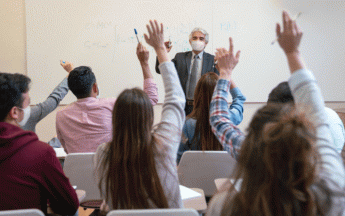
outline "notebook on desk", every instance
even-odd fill
[[[61,159],[65,159],[67,155],[63,148],[54,148],[54,149],[56,153],[57,158]]]
[[[189,188],[182,185],[180,185],[180,192],[182,200],[186,200],[195,198],[200,197],[203,195]]]

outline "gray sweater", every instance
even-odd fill
[[[177,150],[179,146],[182,128],[185,120],[185,115],[184,111],[185,103],[185,97],[182,88],[180,84],[174,64],[171,62],[165,62],[159,65],[165,88],[165,98],[161,117],[161,121],[158,126],[154,131],[153,134],[159,141],[156,146],[158,151],[154,154],[157,172],[164,190],[170,208],[182,208],[183,204],[180,195],[176,161]],[[96,152],[94,160],[96,170],[99,170],[100,161],[104,154],[104,150],[109,143],[104,143],[99,146]],[[98,183],[100,180],[100,175],[104,174],[96,171],[96,178]],[[111,201],[108,201],[108,206],[112,209]],[[104,190],[102,194],[106,194]],[[105,185],[104,181],[102,185]],[[155,206],[151,207],[155,209]]]
[[[309,120],[314,123],[317,131],[317,140],[316,145],[320,155],[320,162],[318,165],[318,181],[324,181],[330,190],[337,192],[344,191],[345,185],[345,177],[344,168],[341,157],[335,148],[330,131],[324,106],[324,101],[322,97],[321,92],[312,73],[309,71],[302,69],[292,74],[288,82],[292,92],[295,102],[297,110],[304,112]],[[226,198],[227,198],[227,190],[215,196],[212,200],[208,211],[208,215],[220,215]],[[344,212],[345,204],[344,206],[345,201],[344,197],[334,196],[332,198],[333,204],[331,207],[331,211],[326,215],[340,215]],[[312,185],[311,189],[314,193],[316,197],[322,200],[324,195],[318,187],[317,185]]]
[[[31,107],[30,117],[29,118],[27,122],[22,128],[22,129],[27,130],[34,132],[35,132],[35,128],[38,122],[40,121],[50,113],[56,109],[60,102],[65,96],[68,92],[69,90],[67,81],[66,77],[53,91],[45,101],[36,105]]]

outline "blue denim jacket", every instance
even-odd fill
[[[185,122],[182,132],[182,136],[181,141],[177,155],[177,162],[178,164],[183,154],[185,151],[192,150],[201,150],[197,142],[193,143],[190,143],[193,139],[195,131],[196,121],[196,120],[192,118],[188,118]],[[233,99],[232,103],[229,108],[229,112],[231,113],[231,121],[236,125],[240,124],[242,122],[243,118],[243,103],[244,103],[246,99],[238,87],[235,88],[231,89],[230,88],[230,93]]]

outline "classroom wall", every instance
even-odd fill
[[[24,0],[0,0],[0,48],[0,71],[3,72],[27,74],[26,63],[26,40],[25,17],[25,4]],[[64,108],[64,106],[60,106],[37,125],[36,131],[41,141],[47,141],[56,135],[55,128],[55,120],[56,112]],[[243,122],[239,125],[240,129],[244,131],[247,127],[256,110],[264,105],[266,103],[246,103],[244,106],[244,117]],[[326,106],[334,109],[345,108],[345,102],[327,102]],[[160,104],[154,107],[155,117],[155,124],[160,121],[162,105]],[[49,94],[47,91],[47,97]]]
[[[25,5],[24,0],[0,0],[0,48],[0,72],[17,73],[27,74],[26,65],[26,40],[25,17]]]

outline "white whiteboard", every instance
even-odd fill
[[[135,27],[144,45],[143,33],[147,32],[146,25],[150,19],[156,19],[164,24],[166,40],[170,38],[173,43],[173,48],[170,54],[171,58],[178,52],[191,50],[188,40],[189,32],[195,27],[202,27],[209,32],[211,39],[205,50],[213,55],[217,47],[228,47],[228,36],[233,37],[236,50],[241,49],[241,60],[234,72],[233,78],[247,98],[247,102],[265,102],[272,88],[289,77],[288,67],[282,51],[276,43],[272,47],[271,43],[275,38],[275,24],[281,21],[281,13],[284,8],[294,15],[303,12],[298,22],[304,33],[301,50],[310,69],[315,73],[323,92],[326,101],[345,101],[345,65],[345,1],[314,0],[187,0],[130,0],[124,1],[102,0],[26,0],[27,62],[28,75],[34,80],[31,89],[32,103],[38,103],[45,99],[58,83],[67,75],[58,63],[60,59],[71,61],[76,66],[86,65],[92,67],[99,85],[101,97],[116,97],[125,88],[142,87],[143,79],[140,66],[135,53],[137,42],[134,32]],[[149,48],[150,54],[150,66],[159,90],[160,102],[164,101],[164,91],[162,79],[154,70],[156,56],[153,49]],[[70,92],[62,103],[66,104],[76,100]]]

